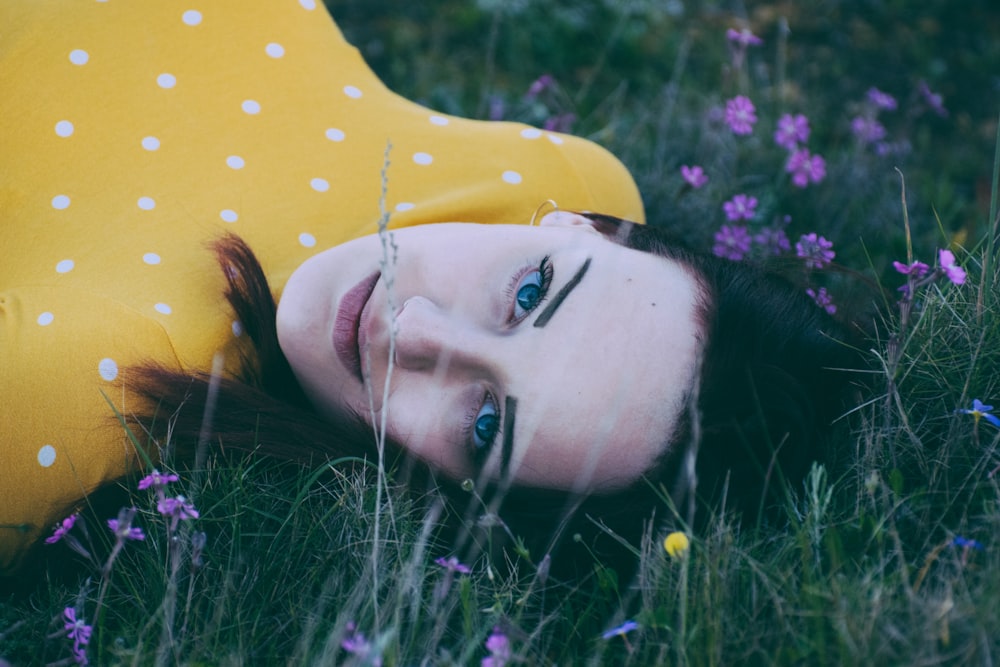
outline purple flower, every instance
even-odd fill
[[[774,134],[774,140],[777,145],[791,151],[797,150],[799,143],[805,143],[810,135],[810,129],[807,117],[801,114],[793,115],[789,114],[785,114],[780,117],[777,124],[777,128]]]
[[[570,132],[577,118],[575,114],[571,113],[565,113],[549,117],[545,121],[543,127],[546,131],[566,133]]]
[[[757,121],[757,117],[755,113],[755,108],[751,100],[744,96],[740,95],[727,101],[725,113],[725,120],[734,134],[741,135],[747,135],[752,133],[753,126]]]
[[[739,225],[723,225],[714,236],[713,254],[717,256],[735,261],[741,260],[751,247],[751,237],[746,227]]]
[[[145,540],[145,535],[142,529],[138,527],[132,527],[130,524],[132,516],[122,521],[121,514],[119,519],[108,519],[107,523],[110,529],[119,541],[133,540],[138,541]],[[134,509],[132,513],[134,516]]]
[[[500,95],[492,95],[489,97],[488,112],[488,116],[489,120],[496,121],[504,119],[505,115],[506,107],[504,100]]]
[[[640,626],[635,621],[629,620],[617,627],[610,629],[602,634],[602,639],[607,640],[617,636],[623,636],[630,632],[637,630]]]
[[[922,80],[918,84],[918,93],[931,110],[941,117],[948,117],[948,112],[943,105],[942,95],[934,93],[930,90],[926,81]]]
[[[942,248],[939,252],[939,261],[940,267],[946,276],[953,284],[960,285],[964,284],[966,278],[966,274],[965,270],[955,264],[955,259],[954,254],[950,251]]]
[[[836,313],[837,309],[830,296],[827,292],[826,288],[820,287],[817,291],[807,287],[806,292],[814,301],[818,305],[831,315]]]
[[[162,515],[166,517],[173,517],[182,520],[195,519],[199,518],[199,514],[195,507],[181,495],[171,498],[164,498],[157,502],[157,511]]]
[[[435,563],[440,566],[451,572],[457,572],[463,574],[467,574],[471,573],[471,568],[461,563],[454,555],[446,559],[442,557],[435,559]]]
[[[829,264],[835,256],[835,252],[831,249],[833,244],[825,238],[814,233],[802,235],[796,245],[796,253],[798,257],[805,259],[805,265],[810,268],[820,269]]]
[[[818,183],[826,177],[826,164],[824,158],[819,155],[811,155],[808,149],[803,148],[795,151],[790,154],[786,163],[786,171],[792,175],[792,181],[797,187],[804,188],[811,182]]]
[[[862,116],[856,116],[851,123],[851,129],[856,138],[863,143],[875,143],[880,141],[885,138],[886,134],[885,127],[875,119]]]
[[[898,105],[896,99],[892,96],[872,86],[867,92],[867,99],[877,109],[892,111],[896,109]]]
[[[682,165],[680,170],[683,178],[689,185],[696,189],[700,188],[708,182],[708,177],[706,176],[702,167],[697,165],[694,166]]]
[[[973,404],[971,409],[965,408],[955,411],[963,414],[969,414],[973,416],[977,425],[980,419],[984,419],[991,424],[1000,428],[1000,418],[995,415],[991,414],[994,409],[992,405],[985,405],[978,398],[973,400]]]
[[[68,637],[74,640],[75,643],[81,645],[88,645],[92,631],[92,627],[86,624],[83,619],[77,619],[75,608],[67,606],[64,610],[64,616],[66,620],[64,624],[64,629],[68,631]]]
[[[738,31],[731,28],[726,31],[726,36],[729,41],[742,48],[750,46],[757,46],[762,44],[764,40],[753,34],[748,28],[743,28]]]
[[[760,230],[757,234],[753,236],[753,242],[760,246],[767,254],[779,255],[783,252],[790,250],[790,242],[784,230],[776,227],[769,227]]]
[[[355,623],[351,620],[345,628],[348,634],[341,642],[341,648],[349,654],[357,656],[362,659],[367,658],[372,653],[373,647],[362,632],[358,631]],[[381,657],[377,655],[371,657],[370,664],[374,667],[380,667],[382,663]]]
[[[56,527],[52,535],[44,540],[46,544],[54,544],[60,541],[74,526],[79,515],[75,513],[63,519],[61,523]]]
[[[542,74],[539,78],[532,82],[525,96],[530,99],[536,97],[547,89],[552,87],[555,82],[553,77],[548,74]]]
[[[511,659],[512,654],[511,645],[509,639],[502,631],[499,627],[495,626],[485,643],[485,647],[491,653],[481,661],[481,667],[504,667]]]
[[[154,469],[150,474],[140,480],[138,486],[138,490],[144,490],[152,487],[158,489],[163,488],[169,483],[179,481],[179,477],[173,473],[163,474]]]
[[[751,220],[754,218],[758,201],[755,197],[750,196],[741,193],[734,196],[731,200],[727,201],[722,205],[728,221],[737,221],[742,219]]]
[[[929,266],[923,262],[915,261],[909,265],[897,261],[893,261],[893,266],[898,273],[909,276],[911,275],[916,278],[922,278],[929,270]]]

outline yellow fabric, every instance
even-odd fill
[[[387,198],[392,226],[451,221],[527,223],[540,203],[550,198],[564,208],[595,210],[633,219],[643,216],[633,179],[610,154],[588,142],[515,124],[475,122],[434,113],[388,91],[346,42],[318,0],[195,0],[180,4],[164,0],[4,0],[0,5],[0,316],[0,573],[13,567],[24,547],[48,531],[75,499],[140,462],[111,409],[129,413],[128,366],[150,359],[181,369],[208,369],[214,353],[234,339],[233,317],[223,299],[221,274],[204,244],[227,230],[239,234],[256,250],[277,294],[299,263],[320,250],[376,230],[385,150],[390,143]]]

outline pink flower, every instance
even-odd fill
[[[792,183],[798,187],[805,188],[810,182],[819,183],[826,177],[826,164],[824,158],[819,155],[811,155],[807,148],[803,148],[795,151],[790,154],[786,163],[785,171],[792,175]]]
[[[833,243],[815,233],[811,233],[806,235],[802,235],[796,245],[796,253],[798,257],[805,259],[805,265],[810,268],[820,269],[829,264],[835,256],[835,252],[832,249]]]
[[[731,28],[726,31],[726,36],[728,40],[742,48],[750,46],[757,46],[762,44],[764,40],[753,34],[748,28],[743,28],[738,31]]]
[[[719,231],[714,234],[714,243],[712,251],[716,256],[735,261],[741,260],[749,250],[751,245],[751,237],[746,227],[739,225],[723,225]]]
[[[700,188],[708,182],[708,177],[706,176],[702,167],[697,165],[694,166],[682,165],[680,170],[683,178],[689,185],[696,189]]]
[[[733,221],[738,221],[742,219],[751,220],[755,217],[758,200],[754,197],[742,193],[734,196],[731,200],[724,202],[723,207],[725,213],[728,220]]]
[[[725,120],[734,134],[741,135],[748,135],[752,133],[753,129],[753,125],[758,121],[755,112],[755,108],[751,100],[745,96],[740,95],[727,101],[725,113]]]
[[[820,287],[817,292],[811,288],[807,288],[806,292],[814,301],[818,305],[831,315],[836,313],[837,309],[836,305],[832,301],[832,299],[827,292],[826,288]]]
[[[46,544],[54,544],[60,541],[73,527],[79,515],[75,513],[63,519],[61,523],[57,526],[52,535],[44,540]]]
[[[810,134],[810,129],[807,117],[801,114],[793,115],[789,114],[785,114],[780,117],[777,124],[777,128],[774,134],[774,140],[777,145],[791,151],[797,150],[799,143],[806,143]]]
[[[960,285],[964,284],[967,275],[965,270],[955,264],[955,259],[954,254],[950,251],[942,248],[939,252],[939,264],[945,275],[953,284]]]
[[[897,261],[893,261],[893,266],[897,272],[907,276],[911,275],[917,278],[923,277],[929,271],[929,266],[923,262],[915,261],[911,264],[907,265]]]

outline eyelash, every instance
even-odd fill
[[[512,304],[511,309],[512,313],[509,319],[510,324],[517,324],[525,319],[545,301],[553,276],[553,270],[549,256],[545,256],[537,267],[525,268],[514,275],[506,290],[507,300]],[[487,391],[482,402],[473,410],[468,413],[465,419],[464,431],[475,463],[481,466],[489,456],[493,448],[502,418],[500,406],[492,393]],[[525,278],[534,272],[538,272],[541,277],[538,297],[531,309],[526,311],[522,316],[516,317],[513,313],[518,292]],[[493,408],[491,414],[495,419],[498,427],[494,430],[490,441],[481,447],[476,444],[476,425],[487,405]]]
[[[544,302],[548,295],[549,288],[552,282],[554,272],[549,256],[545,255],[537,266],[527,267],[516,273],[512,278],[506,289],[507,300],[511,305],[511,314],[508,321],[512,324],[517,324],[525,319]],[[514,311],[518,289],[525,277],[536,271],[541,274],[541,283],[539,287],[540,294],[538,299],[531,310],[526,311],[521,317],[515,317]]]

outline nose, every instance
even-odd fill
[[[415,296],[407,299],[394,318],[395,332],[395,362],[398,367],[411,371],[428,371],[443,372],[447,368],[482,365],[486,362],[480,352],[485,349],[481,335],[473,324],[444,310],[425,297]]]

